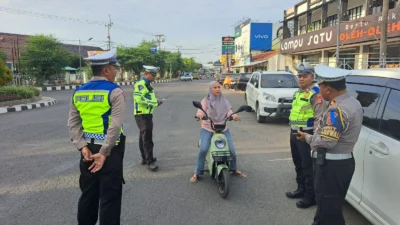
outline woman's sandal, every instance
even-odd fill
[[[232,174],[241,178],[243,178],[247,177],[244,173],[238,170],[236,170],[232,172]]]
[[[192,183],[196,183],[198,180],[199,176],[196,174],[195,174],[191,177],[190,182]]]

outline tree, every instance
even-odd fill
[[[62,72],[64,67],[68,66],[71,61],[71,56],[69,52],[63,47],[61,43],[52,36],[36,35],[28,38],[27,52],[23,53],[21,58],[23,62],[24,70],[31,75],[33,75],[36,79],[37,84],[42,85],[45,81],[50,79],[54,76]]]
[[[153,66],[160,67],[160,72],[162,75],[166,72],[170,70],[170,66],[172,65],[172,77],[177,77],[178,74],[186,69],[192,70],[200,68],[200,64],[196,63],[193,58],[186,59],[187,65],[184,64],[184,60],[180,52],[175,52],[163,51],[161,50],[156,54],[151,53],[150,49],[155,43],[152,41],[145,41],[145,40],[140,43],[138,47],[126,47],[122,46],[118,47],[118,60],[122,67],[124,71],[133,72],[137,74],[144,71],[143,65],[149,65]]]
[[[12,79],[12,75],[11,71],[5,64],[1,58],[0,61],[0,86],[4,86],[8,84]]]
[[[7,58],[7,54],[4,52],[0,50],[0,60],[3,60],[1,61],[6,62]]]

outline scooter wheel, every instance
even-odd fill
[[[219,179],[220,183],[219,184],[219,193],[222,198],[226,198],[228,196],[229,190],[229,173],[228,169],[224,168],[226,169],[222,169],[222,170],[219,176],[220,176]]]

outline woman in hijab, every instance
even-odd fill
[[[201,101],[202,107],[215,124],[223,124],[226,117],[233,113],[231,105],[229,102],[221,92],[221,85],[216,81],[210,82],[208,96]],[[198,181],[199,176],[204,174],[200,171],[204,169],[205,160],[211,141],[214,132],[211,127],[211,123],[205,120],[201,120],[200,146],[200,151],[196,163],[195,174],[191,177],[190,182],[194,183]],[[233,170],[233,174],[242,177],[246,177],[246,175],[237,169],[237,162],[235,156],[230,165],[230,170]],[[223,132],[226,136],[230,150],[236,155],[234,149],[231,136],[227,126]],[[200,120],[205,116],[204,112],[199,109],[197,111],[197,116]],[[235,114],[231,116],[235,121],[239,120],[239,116]]]

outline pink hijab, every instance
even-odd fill
[[[231,110],[232,106],[226,98],[222,93],[218,96],[216,96],[212,93],[212,89],[214,84],[218,82],[216,81],[212,81],[209,86],[209,89],[208,96],[205,98],[207,107],[207,113],[213,120],[214,121],[221,121],[225,119],[227,115],[227,113]]]

